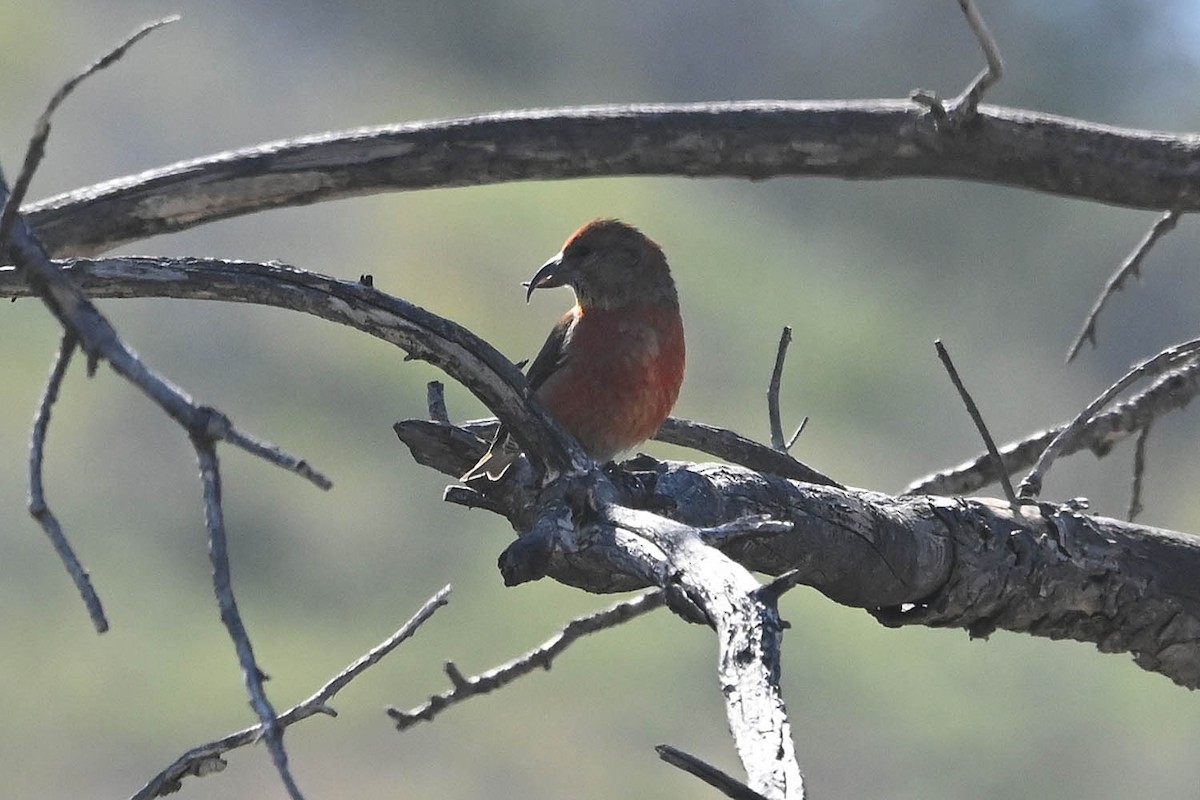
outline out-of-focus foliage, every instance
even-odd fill
[[[1100,322],[1101,348],[1065,369],[1061,356],[1102,282],[1154,215],[967,183],[606,179],[377,196],[227,222],[127,247],[129,252],[278,259],[347,278],[373,272],[376,285],[465,323],[516,358],[530,355],[568,298],[550,293],[525,306],[519,285],[579,222],[600,214],[626,217],[663,243],[675,267],[688,323],[690,370],[677,413],[764,437],[766,383],[780,326],[796,328],[783,399],[786,419],[812,418],[797,454],[843,481],[887,491],[980,449],[970,424],[932,353],[932,338],[945,339],[998,438],[1007,440],[1069,416],[1137,359],[1197,332],[1197,232],[1187,219],[1147,260],[1147,279],[1119,298]],[[660,613],[574,647],[553,669],[398,736],[380,707],[413,704],[444,686],[439,664],[451,657],[470,673],[536,644],[571,616],[606,602],[547,582],[505,591],[493,563],[510,534],[498,521],[439,503],[443,480],[413,465],[389,430],[394,419],[423,414],[424,382],[438,375],[382,343],[295,314],[201,303],[138,301],[103,306],[147,361],[251,430],[311,459],[337,482],[328,495],[231,451],[223,459],[236,588],[278,707],[297,701],[394,628],[445,581],[456,586],[450,605],[395,655],[339,697],[340,718],[308,721],[287,734],[296,773],[311,797],[690,797],[706,790],[657,761],[650,746],[666,741],[737,770],[724,727],[710,634]],[[980,57],[953,1],[749,3],[312,2],[5,0],[0,27],[0,163],[13,175],[32,121],[61,80],[145,20],[178,10],[184,20],[141,43],[120,65],[87,83],[59,114],[34,197],[222,149],[331,129],[521,107],[603,102],[902,96],[918,86],[953,94],[979,69]],[[0,655],[4,797],[125,797],[185,748],[251,723],[238,671],[212,600],[194,464],[184,437],[112,374],[70,375],[50,433],[49,495],[104,598],[114,630],[97,638],[51,549],[24,512],[26,431],[58,332],[36,303],[5,304],[0,324],[4,424],[0,426]],[[825,797],[991,797],[1191,796],[1199,780],[1200,709],[1186,692],[1087,646],[1002,635],[972,643],[960,632],[882,629],[862,614],[801,589],[787,597],[786,688],[802,764],[814,792]],[[984,7],[1009,69],[988,100],[1117,124],[1181,131],[1199,128],[1197,16],[1192,3],[990,1]],[[1146,521],[1179,530],[1199,530],[1200,428],[1194,411],[1161,421],[1152,438]],[[1089,496],[1102,514],[1125,509],[1129,448],[1102,463],[1078,457],[1055,468],[1048,496]],[[226,774],[184,784],[182,798],[274,796],[281,792],[264,753],[235,752]],[[451,414],[477,417],[483,409],[452,387]]]

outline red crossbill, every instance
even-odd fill
[[[593,458],[603,463],[653,436],[670,412],[678,396],[685,368],[684,334],[676,289],[662,249],[637,229],[616,219],[598,219],[583,226],[567,239],[560,252],[545,263],[527,284],[527,301],[535,289],[571,286],[577,302],[557,323],[527,371],[527,381],[537,397]],[[502,427],[488,452],[461,479],[466,482],[484,475],[497,481],[519,455],[519,447]]]

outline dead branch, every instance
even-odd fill
[[[1098,458],[1107,455],[1116,444],[1144,429],[1154,420],[1172,411],[1184,408],[1200,391],[1200,363],[1194,363],[1163,375],[1145,390],[1092,417],[1072,440],[1064,445],[1060,455],[1067,455],[1089,448]],[[973,493],[999,479],[999,473],[990,454],[984,452],[973,459],[950,469],[932,474],[912,483],[902,491],[903,495],[921,494],[962,495]],[[1066,429],[1066,422],[999,448],[1004,467],[1010,474],[1030,467],[1055,437]]]
[[[747,773],[749,789],[774,800],[801,800],[804,795],[803,783],[779,684],[783,625],[773,594],[760,592],[761,587],[748,570],[703,541],[696,528],[652,513],[609,503],[597,508],[599,522],[634,533],[661,550],[670,571],[667,585],[674,584],[702,611],[715,631],[718,648],[718,674],[725,700],[727,718],[739,757]]]
[[[1059,454],[1096,414],[1116,396],[1138,381],[1148,377],[1154,377],[1175,368],[1183,366],[1196,359],[1200,349],[1200,339],[1195,339],[1166,349],[1155,356],[1135,366],[1094,400],[1051,441],[1040,455],[1032,470],[1026,476],[1018,488],[1018,495],[1023,499],[1035,498],[1040,492],[1045,473]]]
[[[782,331],[768,388],[767,397],[771,447],[776,451],[787,453],[795,443],[806,426],[809,419],[805,417],[790,438],[785,439],[783,432],[780,409],[780,395],[782,374],[788,348],[792,339],[792,330],[790,326],[785,326]]]
[[[537,669],[549,670],[555,658],[572,644],[586,635],[610,628],[660,607],[665,600],[662,592],[655,591],[645,593],[633,599],[619,602],[605,609],[573,619],[562,630],[534,649],[506,663],[469,678],[463,677],[453,662],[446,662],[445,670],[452,684],[451,688],[430,698],[423,704],[406,711],[391,706],[386,712],[395,722],[398,730],[404,730],[421,721],[430,721],[448,707],[464,700],[496,690]]]
[[[1126,517],[1128,521],[1133,522],[1143,509],[1141,500],[1142,496],[1146,456],[1147,441],[1152,427],[1149,423],[1140,432],[1136,440],[1132,471],[1132,476],[1130,500]]]
[[[1119,292],[1130,277],[1140,278],[1140,265],[1156,242],[1163,236],[1175,228],[1181,216],[1179,210],[1173,209],[1163,214],[1148,231],[1109,279],[1088,313],[1081,330],[1071,345],[1066,359],[1068,363],[1076,357],[1085,342],[1096,345],[1096,326],[1100,313],[1110,298]]]
[[[797,569],[793,579],[818,589],[837,602],[866,609],[887,626],[913,624],[964,628],[973,636],[985,636],[997,628],[1044,637],[1092,642],[1105,652],[1129,652],[1143,669],[1156,671],[1189,688],[1200,688],[1200,598],[1194,578],[1200,568],[1200,537],[1081,514],[1075,508],[1046,503],[1022,505],[1018,514],[1004,501],[924,496],[898,498],[867,491],[802,484],[726,465],[694,465],[666,462],[636,471],[627,486],[639,487],[620,501],[629,506],[675,506],[679,518],[695,528],[757,515],[793,524],[790,532],[737,537],[720,548],[745,568],[775,576]],[[531,543],[543,556],[542,571],[557,580],[592,591],[617,591],[662,580],[659,573],[612,575],[629,557],[611,527],[584,524],[547,549],[547,543]],[[529,538],[544,534],[534,530],[518,539],[508,552]]]
[[[663,760],[699,778],[734,800],[765,800],[764,796],[756,792],[717,768],[689,754],[668,745],[656,745],[656,751]]]
[[[264,684],[269,677],[259,668],[248,633],[243,623],[232,588],[222,503],[220,470],[215,446],[216,438],[196,431],[191,437],[197,457],[204,494],[205,523],[209,533],[210,560],[212,564],[214,592],[222,621],[234,645],[252,707],[260,720],[262,734],[283,784],[292,798],[302,800],[302,794],[291,772],[283,739],[283,728],[279,725],[274,708],[265,693]]]
[[[31,438],[29,474],[29,512],[43,528],[80,593],[97,633],[105,633],[109,626],[100,599],[93,586],[90,579],[46,500],[43,478],[45,444],[52,410],[76,346],[74,336],[65,332],[35,417]]]
[[[940,129],[927,108],[907,99],[854,101],[790,101],[608,106],[508,112],[452,120],[391,125],[270,142],[161,167],[50,198],[23,209],[35,231],[54,255],[92,255],[123,243],[242,214],[378,192],[607,175],[658,175],[766,177],[812,175],[867,179],[914,177],[956,178],[1017,187],[1134,208],[1200,210],[1200,177],[1192,167],[1200,156],[1200,137],[1118,128],[1019,109],[980,105],[970,127],[953,131]]]
[[[1200,664],[1194,645],[1181,636],[1189,625],[1165,625],[1161,637],[1147,620],[1164,621],[1165,610],[1193,602],[1187,575],[1200,574],[1191,537],[1079,514],[1050,504],[1024,507],[1020,519],[980,501],[915,496],[894,498],[870,492],[786,481],[776,476],[723,465],[678,466],[635,469],[621,491],[639,494],[641,505],[659,510],[673,506],[686,523],[703,529],[758,515],[794,524],[794,532],[736,538],[719,546],[747,568],[775,575],[803,565],[808,582],[840,602],[879,610],[917,602],[925,609],[948,591],[952,569],[962,573],[953,586],[990,588],[979,608],[972,610],[960,594],[934,618],[907,614],[900,621],[983,629],[989,619],[1006,629],[1106,643],[1105,648],[1136,652],[1140,663],[1186,685],[1200,685],[1200,670],[1189,672],[1188,659]],[[429,338],[439,331],[464,343],[442,351],[463,356],[449,364],[454,376],[480,385],[483,357],[466,358],[468,338],[436,316],[367,287],[277,266],[221,262],[116,259],[75,264],[70,271],[97,296],[217,297],[297,308],[432,355],[438,346]],[[1093,420],[1094,442],[1114,441],[1179,402],[1181,389],[1200,379],[1194,364]],[[475,462],[485,444],[476,434],[427,422],[405,423],[399,429],[425,432],[405,439],[417,460],[454,477]],[[624,591],[655,583],[621,569],[622,559],[559,549],[548,556],[544,570],[557,579],[593,591]],[[501,481],[502,493],[490,497],[496,509],[528,531],[537,502],[525,485]],[[1087,590],[1089,608],[1099,602],[1097,591],[1118,607],[1081,619],[1065,613],[1076,597],[1043,593],[1048,581]],[[11,271],[0,270],[0,293],[28,295],[30,289]],[[1035,553],[1062,573],[1011,572]],[[1148,655],[1164,649],[1174,643],[1176,656],[1155,666]],[[1062,551],[1073,553],[1080,540],[1087,542],[1083,554],[1060,563]],[[507,400],[507,394],[493,387],[482,393]],[[1059,544],[1068,535],[1074,545]]]
[[[412,636],[420,626],[428,620],[436,610],[447,603],[451,588],[448,584],[429,598],[413,616],[388,638],[349,665],[308,698],[274,719],[280,730],[317,714],[336,716],[337,712],[329,705],[338,692]],[[231,751],[257,742],[263,736],[261,723],[217,740],[192,748],[152,779],[140,790],[132,796],[130,800],[149,800],[177,791],[185,777],[192,776],[200,777],[223,770],[226,765],[223,755]]]
[[[215,443],[226,440],[302,475],[326,489],[330,482],[303,462],[237,431],[229,420],[214,409],[198,406],[182,391],[149,369],[121,339],[117,332],[76,284],[50,261],[45,248],[29,228],[18,208],[43,156],[53,113],[81,81],[120,59],[138,40],[174,18],[169,18],[145,26],[61,86],[38,119],[12,192],[0,173],[0,252],[10,255],[17,270],[63,327],[64,339],[34,426],[31,462],[31,511],[39,518],[79,588],[98,632],[108,629],[99,601],[51,512],[45,507],[41,482],[42,449],[49,422],[49,411],[72,351],[79,346],[87,356],[89,377],[103,359],[120,375],[145,393],[187,431],[197,453],[205,498],[205,513],[214,570],[214,587],[222,619],[234,643],[252,706],[263,724],[267,746],[282,781],[292,800],[304,800],[289,770],[280,727],[263,689],[264,673],[258,668],[230,586]]]
[[[985,57],[986,65],[956,100],[952,102],[947,110],[948,116],[957,127],[973,120],[977,113],[979,104],[986,90],[999,81],[1003,74],[1003,64],[998,47],[983,18],[972,0],[959,0],[959,4],[975,37]]]
[[[1005,470],[1003,460],[975,402],[963,384],[948,352],[940,340],[935,340],[935,349],[947,373],[984,443],[985,447],[1000,475],[1001,483],[1006,497],[1015,509],[1019,503],[1008,474]]]

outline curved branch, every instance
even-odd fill
[[[168,297],[254,303],[292,309],[350,326],[405,349],[409,356],[435,364],[464,385],[506,421],[527,452],[536,454],[556,472],[583,469],[590,460],[536,401],[524,397],[525,380],[519,370],[492,346],[458,324],[360,282],[349,282],[281,265],[215,259],[130,257],[68,263],[63,270],[79,288],[96,298]],[[31,296],[31,289],[16,271],[0,267],[0,293],[12,297]]]
[[[92,255],[126,242],[243,214],[376,192],[609,175],[733,176],[754,179],[782,176],[816,175],[863,179],[950,177],[1005,185],[1137,208],[1200,211],[1200,137],[1118,128],[1024,110],[980,105],[971,125],[953,131],[939,126],[928,109],[910,100],[814,101],[762,101],[727,103],[604,106],[505,112],[461,119],[380,126],[272,142],[169,165],[53,197],[22,209],[38,235],[54,255]]]

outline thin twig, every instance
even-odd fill
[[[1195,339],[1166,349],[1155,356],[1131,368],[1124,376],[1088,405],[1044,450],[1033,468],[1018,488],[1019,497],[1026,500],[1035,498],[1040,493],[1045,473],[1062,450],[1069,445],[1092,417],[1118,394],[1137,381],[1190,361],[1200,352],[1200,339]]]
[[[797,460],[789,453],[782,453],[772,448],[731,431],[676,417],[669,417],[662,425],[653,438],[659,441],[693,449],[758,471],[771,473],[795,480],[824,485],[840,485],[838,482]]]
[[[241,619],[232,588],[223,515],[219,466],[213,440],[201,435],[193,435],[192,440],[197,456],[204,489],[205,517],[209,535],[210,558],[212,563],[214,592],[220,609],[221,619],[233,641],[252,706],[260,721],[262,733],[282,782],[293,800],[302,800],[303,796],[291,773],[283,740],[283,729],[279,724],[274,709],[265,694],[263,683],[267,676],[258,666],[248,634]]]
[[[975,117],[979,103],[987,89],[999,81],[1003,73],[1003,64],[996,41],[988,29],[973,0],[958,0],[970,28],[981,48],[987,63],[984,69],[980,72],[959,97],[950,102],[946,112],[951,123],[956,126],[968,122]]]
[[[1130,499],[1127,516],[1128,521],[1133,522],[1143,509],[1142,498],[1144,475],[1146,460],[1146,447],[1152,424],[1147,424],[1140,432],[1136,440],[1133,464],[1133,474]]]
[[[1182,215],[1181,211],[1174,209],[1163,214],[1146,233],[1117,269],[1109,278],[1100,294],[1087,314],[1082,328],[1070,347],[1066,359],[1068,363],[1076,357],[1085,341],[1096,346],[1096,324],[1099,314],[1110,298],[1120,291],[1128,277],[1140,278],[1140,266],[1148,252],[1161,237],[1175,228]]]
[[[792,435],[785,444],[785,450],[790,451],[800,436],[806,428],[810,418],[806,415],[802,419],[800,423]]]
[[[1002,458],[978,408],[961,380],[948,352],[940,340],[934,341],[937,354],[985,444],[987,450],[997,467],[1006,497],[1014,508],[1020,505]]]
[[[336,711],[328,704],[339,691],[381,660],[412,635],[442,606],[446,605],[451,588],[448,584],[427,600],[415,614],[389,637],[345,668],[307,699],[289,709],[276,719],[281,729],[318,714],[336,716]],[[150,800],[178,790],[182,779],[190,775],[199,776],[224,769],[225,762],[222,756],[229,751],[252,744],[262,738],[262,724],[243,729],[220,739],[192,748],[147,783],[129,800]]]
[[[1168,412],[1185,408],[1200,392],[1200,362],[1194,362],[1157,378],[1148,388],[1117,404],[1092,418],[1073,441],[1064,446],[1061,455],[1068,455],[1085,448],[1091,449],[1099,457],[1103,457],[1117,444]],[[957,466],[933,474],[913,482],[902,491],[904,495],[923,494],[960,495],[973,493],[998,479],[990,453],[985,452]],[[1010,475],[1031,466],[1050,443],[1068,424],[1062,423],[1006,445],[1000,451]]]
[[[446,665],[447,674],[451,677],[452,688],[430,698],[426,703],[406,711],[389,706],[387,713],[396,723],[397,730],[404,730],[420,721],[429,721],[449,706],[475,696],[498,689],[538,668],[550,669],[553,661],[563,650],[585,635],[613,627],[659,607],[664,604],[664,594],[656,589],[629,600],[619,602],[605,609],[573,619],[559,632],[536,648],[513,660],[471,678],[464,678],[451,662]]]
[[[307,480],[318,488],[325,490],[331,489],[333,484],[330,478],[310,465],[307,460],[286,451],[274,444],[257,438],[233,426],[229,419],[212,409],[216,416],[211,418],[221,420],[218,438],[280,468],[293,473]]]
[[[439,381],[430,381],[427,385],[427,403],[429,418],[433,421],[449,425],[450,421],[445,400],[444,384]]]
[[[76,345],[75,337],[68,332],[64,334],[35,417],[30,443],[29,490],[28,510],[46,533],[81,595],[97,633],[104,633],[109,627],[101,602],[86,571],[79,560],[58,521],[46,502],[43,481],[43,463],[45,443],[52,410]]]
[[[790,326],[784,326],[779,342],[767,396],[771,446],[778,451],[786,453],[788,446],[783,434],[779,400],[782,374],[788,348],[792,339],[792,330]]]
[[[50,133],[50,119],[57,108],[83,80],[116,62],[139,40],[154,30],[179,19],[178,14],[145,24],[115,48],[64,83],[53,96],[36,122],[34,131],[27,148],[22,168],[0,213],[0,252],[3,251],[29,186],[45,151],[45,145]]]
[[[698,758],[669,745],[661,744],[654,747],[662,760],[693,775],[734,800],[768,800],[765,797],[726,773]]]

